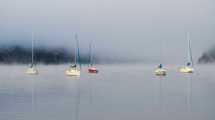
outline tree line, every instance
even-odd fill
[[[34,56],[35,64],[60,64],[69,63],[73,62],[74,57],[74,53],[73,52],[69,52],[67,49],[63,48],[52,48],[38,47],[34,49]],[[0,46],[0,63],[9,64],[16,63],[23,64],[27,64],[31,63],[31,48],[24,47],[15,45],[16,46]],[[85,63],[89,63],[89,56],[85,54],[86,55],[81,54],[83,55],[80,55],[80,61],[78,62]]]

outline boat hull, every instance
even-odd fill
[[[66,70],[65,74],[68,76],[80,76],[80,71],[78,70]]]
[[[28,68],[25,73],[29,75],[38,75],[39,73],[37,69],[35,68]]]
[[[93,69],[89,68],[88,71],[88,73],[98,73],[98,70],[97,69]]]
[[[182,69],[181,67],[179,71],[182,73],[193,73],[194,71],[194,69],[190,67],[183,67]]]
[[[167,75],[167,71],[164,69],[159,68],[155,70],[155,75],[160,76],[166,76]]]

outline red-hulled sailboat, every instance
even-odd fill
[[[98,71],[96,67],[89,67],[88,70],[89,73],[98,73]]]
[[[88,73],[98,73],[99,72],[98,69],[94,66],[93,65],[93,61],[92,48],[92,42],[91,40],[89,47],[89,64]]]

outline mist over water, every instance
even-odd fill
[[[185,33],[190,31],[191,35],[193,53],[195,62],[196,62],[203,52],[208,49],[211,45],[215,44],[214,37],[214,14],[214,0],[195,0],[179,0],[175,1],[169,0],[147,0],[143,1],[135,0],[106,0],[102,1],[94,0],[87,1],[83,0],[75,0],[71,1],[63,0],[21,0],[17,1],[11,0],[2,0],[0,3],[1,12],[0,21],[1,28],[0,29],[0,44],[11,44],[30,45],[31,32],[35,32],[36,45],[49,47],[56,46],[62,46],[69,49],[74,47],[74,35],[76,32],[79,36],[81,51],[87,54],[90,41],[93,40],[95,47],[94,52],[102,58],[110,57],[124,59],[135,59],[145,61],[157,61],[155,62],[163,61],[175,63],[184,63],[186,57],[187,45]],[[163,50],[163,58],[160,58],[160,50]]]
[[[0,47],[10,46],[20,46],[28,49],[24,58],[22,52],[17,53],[18,50],[6,52],[0,50],[1,55],[0,59],[13,58],[11,63],[19,59],[24,59],[26,62],[30,60],[31,54],[30,50],[31,46],[32,32],[34,33],[35,49],[44,48],[50,52],[42,57],[57,60],[56,52],[50,51],[56,48],[64,51],[61,54],[68,56],[65,62],[68,63],[68,59],[74,55],[74,49],[76,46],[75,33],[78,37],[81,56],[85,56],[86,62],[88,65],[89,45],[92,41],[92,53],[101,64],[95,64],[100,73],[93,75],[87,73],[87,65],[82,65],[80,77],[69,77],[65,75],[65,70],[69,69],[69,64],[53,65],[48,65],[36,64],[40,75],[30,76],[24,74],[28,66],[16,64],[10,65],[0,64],[0,120],[108,120],[214,120],[215,102],[214,90],[215,92],[214,69],[214,65],[204,65],[194,64],[195,71],[194,74],[182,74],[178,72],[178,68],[188,62],[188,53],[186,33],[190,33],[191,46],[194,62],[197,63],[200,57],[205,58],[210,61],[212,56],[214,56],[214,52],[210,52],[210,56],[207,52],[215,43],[215,11],[214,0],[0,0]],[[163,77],[158,77],[154,75],[154,71],[161,62],[167,70],[167,76]],[[35,63],[40,61],[35,58]],[[46,52],[42,49],[41,53]],[[68,51],[68,55],[64,50]],[[48,56],[52,53],[52,57]]]

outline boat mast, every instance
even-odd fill
[[[190,34],[191,33],[187,32],[187,36],[188,46],[188,61],[191,62],[191,66],[193,66],[193,62],[192,53],[191,45]]]
[[[76,53],[77,57],[75,58],[78,60],[76,60],[79,65],[80,70],[81,68],[81,62],[80,53],[79,42],[78,35],[76,33],[76,37],[77,47],[77,52]]]
[[[161,37],[160,42],[160,63],[158,64],[164,64],[164,56],[165,58],[164,53],[164,41]]]
[[[75,53],[74,60],[76,66],[77,63],[77,46],[78,36],[79,35],[75,34],[75,38],[76,44],[75,49]]]
[[[92,41],[90,41],[89,48],[89,65],[92,66]]]
[[[31,49],[32,53],[31,57],[32,56],[31,60],[32,58],[31,64],[33,67],[34,63],[34,33],[32,31],[32,51]]]

